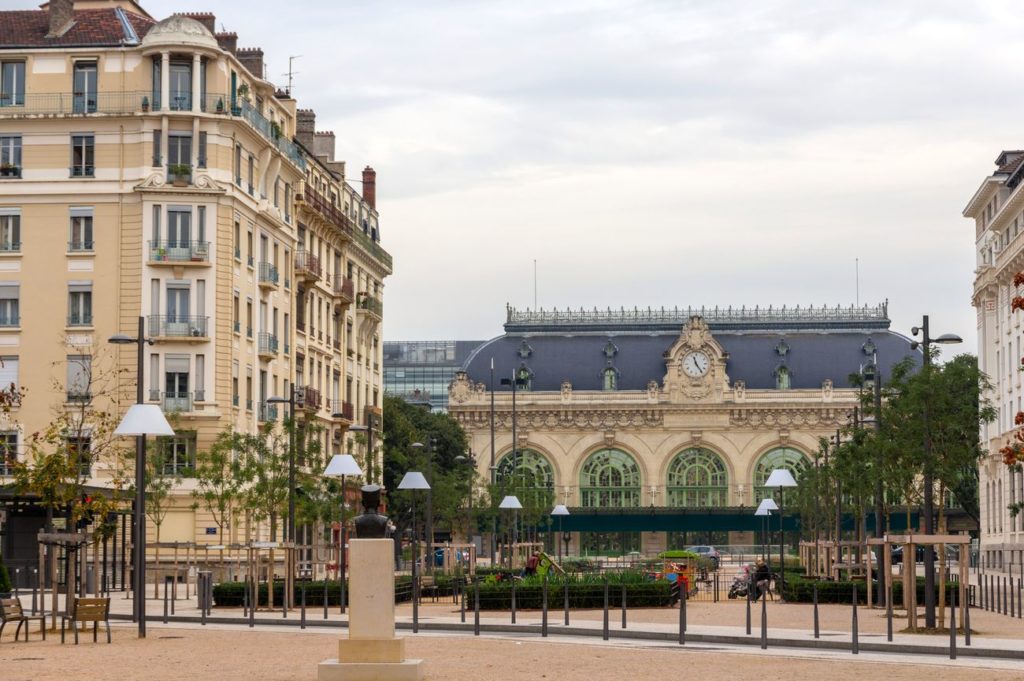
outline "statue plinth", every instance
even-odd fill
[[[394,575],[391,568],[394,558],[393,539],[353,539],[349,544],[350,585],[349,594],[349,636],[338,641],[338,658],[324,661],[318,665],[318,681],[418,681],[422,679],[422,660],[405,660],[404,655],[404,639],[395,637]]]

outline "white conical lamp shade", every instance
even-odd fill
[[[343,454],[341,455],[334,455],[324,471],[323,475],[327,477],[335,477],[355,475],[361,475],[362,472],[353,456],[349,454]]]
[[[505,496],[501,503],[500,502],[499,508],[504,509],[521,509],[523,508],[521,503],[516,496],[510,495]]]
[[[551,513],[552,516],[567,516],[571,514],[564,504],[559,504],[554,507]]]
[[[128,410],[114,432],[115,436],[138,436],[143,435],[174,436],[175,432],[166,419],[163,413],[158,405],[140,404],[133,404]]]
[[[770,498],[764,498],[760,503],[757,510],[760,511],[773,511],[778,510],[778,506],[774,499]]]
[[[426,490],[431,488],[425,477],[421,472],[411,471],[405,474],[398,486],[398,490]]]
[[[782,488],[787,487],[796,487],[797,483],[792,474],[788,469],[782,468],[778,468],[773,470],[764,485],[766,487]]]

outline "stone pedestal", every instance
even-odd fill
[[[349,592],[349,636],[338,641],[338,657],[318,664],[318,681],[420,681],[422,677],[422,660],[406,660],[404,656],[404,639],[395,637],[394,614],[393,539],[353,539],[349,545],[350,587]]]

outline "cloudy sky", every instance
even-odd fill
[[[1016,2],[722,1],[446,1],[204,0],[199,6],[161,0],[143,3],[158,18],[175,11],[208,10],[246,46],[264,47],[272,81],[283,83],[289,55],[299,55],[294,91],[302,106],[316,109],[319,128],[333,130],[352,177],[367,163],[376,167],[384,246],[394,255],[395,274],[386,281],[386,339],[488,338],[500,333],[505,304],[533,306],[533,261],[537,260],[537,301],[542,307],[854,304],[857,298],[855,259],[859,258],[861,304],[889,300],[893,328],[906,332],[927,312],[935,332],[959,332],[973,351],[976,333],[970,298],[974,264],[972,226],[960,213],[1001,150],[1024,146],[1021,40],[1024,16]]]

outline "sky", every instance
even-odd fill
[[[960,214],[1003,149],[1024,148],[1024,130],[1016,114],[1024,103],[1019,52],[1024,14],[1015,2],[730,1],[567,0],[563,2],[247,0],[205,0],[198,6],[170,0],[142,1],[158,19],[176,11],[213,11],[220,27],[239,33],[239,46],[263,46],[271,80],[284,85],[289,56],[297,54],[293,92],[301,107],[316,109],[318,129],[333,130],[352,179],[367,163],[375,168],[383,245],[394,257],[394,274],[385,281],[385,340],[482,339],[500,334],[507,304],[524,309],[536,303],[545,308],[878,304],[887,300],[893,329],[907,334],[928,313],[933,334],[958,333],[967,352],[976,349],[976,316],[970,303],[975,263],[973,223]]]

